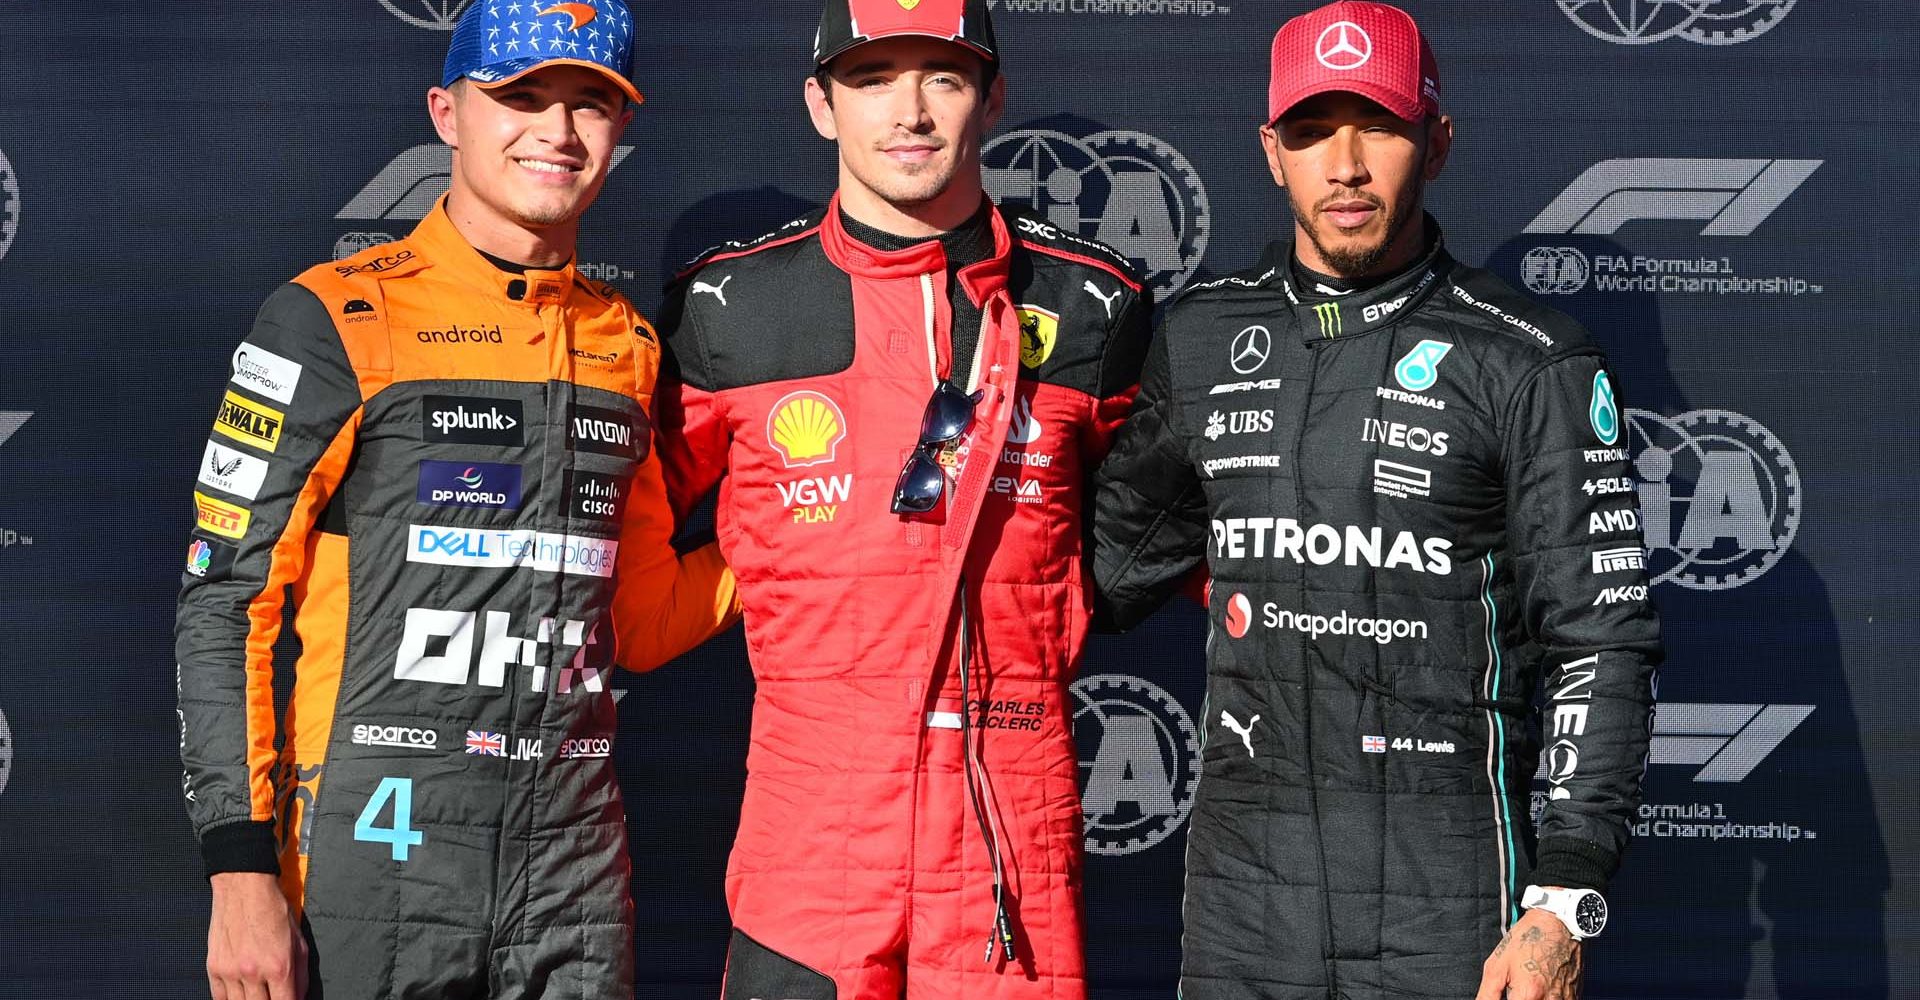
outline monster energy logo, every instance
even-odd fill
[[[1313,310],[1318,319],[1322,336],[1330,339],[1342,333],[1342,321],[1339,303],[1329,302],[1315,305]]]

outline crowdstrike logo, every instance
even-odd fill
[[[1107,674],[1083,677],[1071,686],[1072,724],[1082,782],[1081,796],[1088,853],[1118,857],[1143,851],[1171,836],[1187,818],[1194,801],[1201,770],[1201,739],[1190,715],[1177,699],[1153,683],[1131,675]]]
[[[1701,236],[1747,236],[1763,223],[1823,164],[1824,160],[1756,159],[1623,158],[1597,162],[1572,182],[1524,229],[1528,234],[1614,234],[1626,223],[1638,220],[1706,220]]]
[[[449,189],[451,176],[451,149],[443,144],[431,143],[412,147],[400,153],[335,214],[335,218],[341,220],[392,220],[415,221],[425,218],[441,195]],[[616,146],[609,162],[609,175],[633,152],[633,146]],[[395,9],[390,0],[381,0],[391,10]],[[443,30],[452,30],[450,20]],[[465,3],[450,6],[463,8]]]
[[[1096,241],[1106,247],[1088,246],[1089,256],[1109,258],[1108,246],[1133,262],[1162,299],[1183,287],[1199,267],[1211,236],[1209,200],[1202,180],[1185,156],[1166,142],[1142,132],[1124,130],[1104,131],[1080,137],[1042,128],[1012,131],[988,143],[982,151],[984,181],[988,192],[997,202],[1027,209],[1046,218],[1046,224],[1021,218],[1021,230],[1070,243]]]
[[[1557,0],[1561,9],[1580,28],[1593,36],[1618,45],[1644,45],[1677,37],[1697,44],[1716,46],[1738,44],[1762,35],[1783,21],[1798,0]]]

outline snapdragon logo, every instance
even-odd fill
[[[1387,618],[1355,617],[1343,609],[1333,615],[1311,614],[1284,609],[1270,601],[1262,607],[1262,623],[1266,628],[1299,632],[1316,641],[1323,636],[1367,638],[1383,647],[1401,639],[1424,641],[1428,638],[1428,626],[1425,621]]]
[[[1291,517],[1250,517],[1211,520],[1214,559],[1283,559],[1298,563],[1322,566],[1338,563],[1443,575],[1452,573],[1451,540],[1436,537],[1420,538],[1410,531],[1400,531],[1388,538],[1383,528],[1302,523]]]

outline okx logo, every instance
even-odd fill
[[[336,213],[335,218],[343,220],[419,220],[425,218],[439,197],[449,189],[451,173],[451,149],[443,144],[433,143],[412,147],[399,154]],[[609,175],[634,150],[633,146],[617,146],[610,160]],[[383,0],[392,10],[395,4]]]
[[[1794,461],[1781,441],[1762,424],[1744,415],[1722,410],[1697,410],[1669,417],[1630,408],[1627,413],[1643,533],[1648,552],[1646,570],[1651,584],[1671,581],[1689,589],[1727,590],[1758,578],[1779,561],[1793,543],[1802,515],[1802,487]]]
[[[1072,684],[1073,711],[1072,722],[1082,780],[1082,800],[1086,831],[1085,849],[1090,853],[1115,856],[1140,852],[1168,838],[1185,821],[1191,809],[1200,775],[1201,755],[1199,734],[1185,708],[1166,691],[1140,678],[1116,673],[1084,677]]]
[[[1198,269],[1212,233],[1209,203],[1203,181],[1183,154],[1157,137],[1134,131],[1105,131],[1079,138],[1045,128],[1014,131],[987,144],[982,152],[986,189],[997,201],[1022,207],[1044,217],[1059,237],[1097,240],[1132,260],[1162,298],[1183,287]]]
[[[1567,186],[1524,230],[1527,234],[1613,234],[1628,222],[1639,220],[1705,220],[1702,236],[1748,236],[1771,216],[1825,161],[1820,160],[1657,158],[1620,158],[1596,163]],[[1556,260],[1556,285],[1573,283],[1563,260]]]

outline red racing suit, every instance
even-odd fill
[[[1067,692],[1089,628],[1091,593],[1082,554],[1084,488],[1136,393],[1151,303],[1127,264],[1109,249],[1004,209],[988,212],[995,251],[956,276],[983,319],[977,358],[949,359],[951,314],[945,253],[936,240],[891,253],[862,245],[843,229],[836,203],[758,240],[711,250],[675,283],[663,321],[670,376],[662,381],[660,450],[671,500],[681,514],[719,482],[715,528],[739,584],[757,689],[745,800],[726,882],[734,929],[725,996],[841,1000],[939,997],[1080,999],[1085,993],[1079,893],[1083,836]],[[935,383],[957,365],[981,394],[972,428],[952,454],[945,517],[914,520],[890,512],[892,491]],[[996,922],[995,863],[1002,869],[1012,961],[999,945],[982,961]]]

